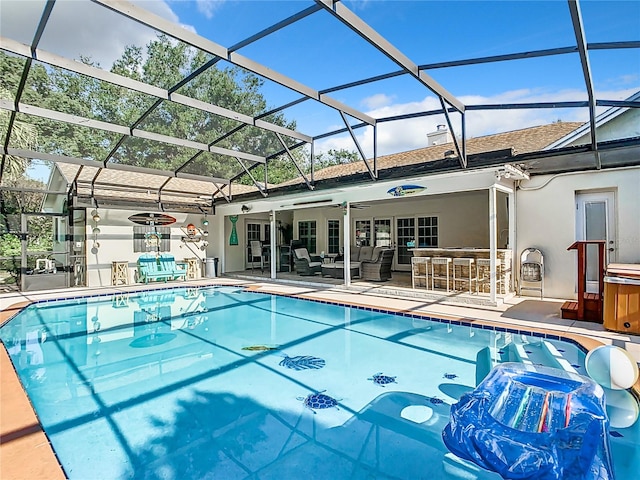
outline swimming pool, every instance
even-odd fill
[[[84,479],[309,478],[313,479],[372,478],[496,479],[500,478],[450,454],[440,435],[449,418],[449,406],[474,387],[492,363],[514,360],[584,371],[585,353],[576,345],[554,336],[471,326],[467,324],[252,292],[230,287],[170,289],[38,303],[27,308],[0,329],[0,336],[68,478]],[[625,479],[640,468],[638,421],[626,428],[612,428],[611,445],[617,478]]]

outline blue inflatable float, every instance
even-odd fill
[[[614,480],[609,443],[609,425],[606,413],[603,389],[589,378],[559,369],[515,363],[504,363],[496,366],[475,390],[462,396],[459,402],[451,407],[450,420],[443,432],[443,440],[451,452],[484,468],[499,473],[504,479],[569,480]]]

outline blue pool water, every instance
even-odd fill
[[[497,475],[455,457],[444,445],[441,434],[449,419],[449,406],[475,387],[493,363],[515,361],[564,368],[584,374],[585,353],[573,343],[514,331],[475,328],[468,325],[250,292],[231,287],[171,289],[41,303],[28,307],[0,329],[0,336],[67,476],[73,479],[366,479],[500,479]],[[640,470],[639,425],[611,429],[611,443],[617,479],[627,479]]]

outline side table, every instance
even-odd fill
[[[128,261],[113,261],[111,270],[112,276],[112,285],[129,285],[129,276]]]

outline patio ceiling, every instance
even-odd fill
[[[479,26],[458,11],[467,5],[459,2],[432,2],[434,14],[448,14],[439,20],[407,21],[407,28],[415,29],[414,43],[408,44],[390,32],[375,29],[379,16],[393,13],[388,2],[369,2],[367,8],[357,9],[357,3],[326,0],[273,3],[269,18],[260,19],[263,28],[249,32],[241,19],[253,13],[250,4],[236,5],[237,15],[227,19],[237,24],[237,38],[219,38],[216,28],[190,28],[152,12],[160,3],[97,0],[80,2],[41,0],[28,2],[28,8],[11,8],[12,0],[2,0],[1,57],[5,67],[0,94],[2,157],[0,165],[0,188],[6,187],[6,173],[15,159],[29,158],[58,165],[77,195],[88,199],[110,195],[125,203],[161,203],[207,209],[216,201],[231,201],[234,193],[252,190],[269,195],[269,163],[284,158],[302,179],[301,189],[313,189],[314,169],[300,166],[300,159],[313,160],[314,148],[325,139],[347,137],[372,180],[378,179],[378,138],[391,123],[425,122],[445,124],[452,130],[458,170],[467,168],[467,124],[487,112],[550,110],[562,115],[571,110],[582,110],[591,127],[590,148],[596,153],[599,145],[595,127],[597,109],[609,107],[640,108],[640,102],[614,98],[610,90],[596,89],[606,78],[627,73],[614,71],[607,57],[627,58],[639,77],[640,28],[621,31],[591,15],[588,2],[507,2],[515,18],[528,18],[529,24],[512,43],[523,48],[511,50],[508,44],[475,46]],[[169,75],[142,82],[140,74],[98,65],[105,48],[97,38],[87,39],[87,28],[70,20],[70,9],[81,9],[87,21],[108,24],[113,31],[139,31],[141,53],[147,40],[166,35],[174,47],[182,47],[195,62],[179,78]],[[213,72],[232,66],[259,77],[266,104],[215,104],[198,97],[197,82]],[[565,76],[574,96],[568,99],[564,90],[549,92],[541,101],[484,103],[473,96],[473,81],[510,78],[513,90],[536,87],[526,79],[539,75]],[[127,116],[118,112],[119,106],[99,105],[99,96],[79,91],[78,96],[51,106],[38,86],[40,72],[63,74],[80,79],[95,92],[110,88],[129,100]],[[488,56],[472,56],[448,47],[445,37],[440,45],[422,45],[421,28],[441,26],[442,22],[455,26],[456,34],[470,37],[468,50],[499,52]],[[401,114],[386,115],[384,109],[365,109],[356,99],[377,91],[389,96],[417,88],[417,96],[406,100],[415,106]],[[553,15],[563,18],[564,30],[552,38],[539,38],[532,34]],[[26,147],[20,140],[18,125],[35,128],[37,141]],[[315,69],[332,70],[333,84],[319,84],[308,71]],[[190,119],[185,127],[173,122],[165,128],[157,128],[163,117]],[[91,148],[84,151],[72,140],[81,136],[92,138]],[[75,51],[60,45],[62,36],[75,38]],[[238,178],[249,175],[255,186],[237,185]],[[301,35],[316,47],[296,48]],[[257,179],[251,172],[264,164],[265,176]],[[362,48],[369,52],[366,62],[354,57]],[[317,116],[326,116],[325,127],[310,120]],[[469,78],[464,89],[454,79]],[[507,122],[491,133],[509,130]],[[483,31],[501,25],[482,25]]]

